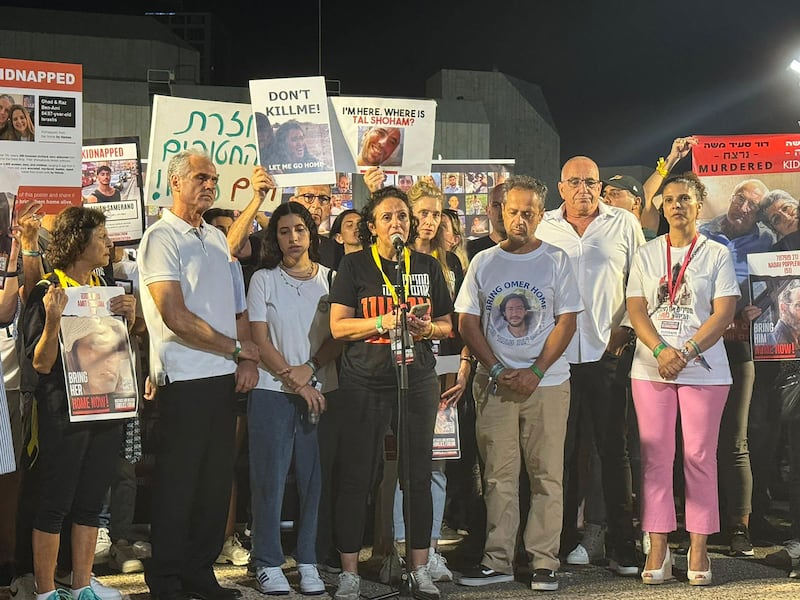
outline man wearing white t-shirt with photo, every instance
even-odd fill
[[[630,339],[631,329],[621,326],[625,311],[625,287],[635,252],[644,241],[641,225],[632,213],[600,202],[601,183],[597,164],[587,157],[577,156],[564,163],[558,188],[564,203],[559,208],[546,212],[536,232],[540,239],[564,250],[569,256],[581,293],[585,309],[578,317],[577,332],[565,354],[571,366],[571,404],[565,449],[564,518],[561,553],[566,554],[577,547],[578,484],[577,480],[578,445],[596,443],[602,466],[602,484],[608,523],[606,547],[610,568],[619,575],[634,576],[638,574],[639,560],[636,553],[633,523],[630,461],[627,451],[627,399],[614,385],[619,354]],[[586,422],[590,427],[579,428]],[[588,418],[581,415],[588,410]]]
[[[464,572],[459,584],[477,586],[513,581],[514,548],[520,521],[519,502],[520,449],[531,483],[531,502],[522,542],[532,562],[532,590],[550,591],[559,588],[555,573],[559,566],[558,552],[562,514],[563,449],[569,410],[569,365],[563,354],[575,331],[577,315],[584,306],[566,253],[537,239],[535,232],[544,212],[546,185],[531,177],[515,176],[506,180],[502,214],[508,238],[495,247],[480,252],[472,261],[456,302],[462,337],[480,363],[473,388],[476,404],[476,428],[478,449],[484,462],[484,495],[487,511],[487,533],[481,565]]]

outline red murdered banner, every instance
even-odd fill
[[[693,169],[700,177],[774,173],[800,172],[800,134],[764,134],[741,136],[698,136],[699,144],[692,149]]]
[[[701,222],[699,230],[708,237],[725,245],[731,250],[742,296],[737,306],[737,315],[732,326],[724,333],[725,341],[751,342],[752,325],[744,316],[743,307],[758,301],[751,299],[751,290],[748,280],[748,259],[770,251],[776,242],[796,228],[797,199],[800,195],[800,134],[754,134],[737,136],[698,136],[698,143],[692,150],[693,171],[700,177],[707,190],[707,198],[698,217]],[[756,360],[764,360],[765,356],[756,356]]]

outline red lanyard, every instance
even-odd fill
[[[671,246],[671,240],[667,233],[666,240],[667,279],[668,293],[668,297],[670,306],[674,306],[675,296],[680,286],[687,267],[691,259],[692,253],[698,238],[696,234],[692,242],[684,259],[676,279],[673,286],[672,275]]]

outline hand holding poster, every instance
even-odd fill
[[[65,288],[68,300],[61,319],[61,351],[64,368],[70,418],[70,422],[132,418],[137,414],[138,394],[133,358],[128,331],[123,319],[111,314],[107,308],[110,299],[124,292],[119,287],[81,287]]]
[[[329,99],[332,115],[331,120],[335,159],[338,171],[364,172],[371,166],[382,166],[387,173],[397,174],[422,175],[430,174],[435,130],[436,102],[432,100],[377,98],[335,97]]]
[[[172,204],[167,173],[168,163],[174,155],[189,148],[197,148],[207,153],[216,167],[219,178],[215,208],[243,210],[254,196],[250,180],[258,160],[254,122],[250,106],[246,104],[220,102],[160,96],[154,96],[146,186],[145,203],[168,207]],[[275,208],[264,202],[262,210],[270,211]],[[275,197],[279,202],[281,195],[279,190]]]
[[[260,162],[275,179],[277,185],[284,187],[336,183],[325,83],[324,77],[305,77],[250,81],[251,100],[257,131]]]
[[[80,160],[82,133],[82,65],[0,58],[0,134],[0,165],[18,172],[21,178],[18,196],[23,201],[35,200],[42,203],[44,212],[55,214],[67,206],[80,204]]]
[[[769,252],[747,256],[750,270],[750,289],[756,316],[753,321],[752,332],[753,359],[757,361],[776,360],[794,360],[800,356],[800,252]]]

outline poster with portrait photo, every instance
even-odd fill
[[[60,348],[67,392],[70,421],[74,422],[132,418],[136,415],[138,404],[138,389],[135,375],[134,358],[126,324],[123,318],[111,314],[108,308],[110,299],[125,292],[121,287],[81,286],[66,289],[67,303],[61,319],[60,336]]]
[[[468,220],[468,231],[467,233],[468,237],[473,238],[484,236],[489,234],[489,220],[487,215],[473,215]]]
[[[751,340],[754,361],[793,360],[800,357],[800,251],[759,253],[748,256],[750,292],[754,304],[762,312],[752,321]]]
[[[254,114],[260,162],[274,177],[277,185],[283,187],[324,184],[335,184],[334,159],[324,76],[314,77],[288,78],[253,80],[249,82],[252,109]]]
[[[80,205],[80,160],[82,137],[82,65],[0,58],[0,71],[3,75],[0,91],[0,166],[19,172],[21,179],[17,194],[21,202],[35,200],[42,203],[41,213],[56,214],[69,205]]]
[[[109,236],[116,246],[135,245],[141,240],[145,225],[144,194],[138,137],[122,137],[85,140],[82,152],[82,188],[83,206],[103,212],[106,218],[106,227]]]
[[[487,214],[488,194],[465,194],[466,212],[467,215],[482,215]]]
[[[431,171],[431,162],[435,129],[436,101],[390,98],[363,98],[338,96],[329,98],[334,155],[338,169],[362,173],[374,166],[379,166],[388,174],[428,175]]]
[[[455,405],[449,406],[441,402],[438,409],[434,428],[432,460],[461,459],[461,454],[460,435],[458,417],[458,410]]]
[[[700,232],[735,249],[732,254],[742,296],[737,305],[737,315],[732,326],[724,332],[724,340],[749,342],[753,335],[752,324],[743,317],[741,309],[750,303],[747,256],[770,251],[775,243],[797,227],[797,200],[800,196],[800,134],[754,134],[731,136],[698,136],[698,144],[692,148],[692,167],[706,187],[707,197],[699,214]]]
[[[488,193],[489,187],[487,173],[483,172],[467,172],[465,175],[465,189],[466,193],[479,193],[483,194]]]
[[[16,265],[10,265],[10,256],[12,244],[11,227],[15,220],[17,193],[21,177],[18,172],[0,166],[0,289],[4,289],[7,274],[8,270],[16,270]]]

